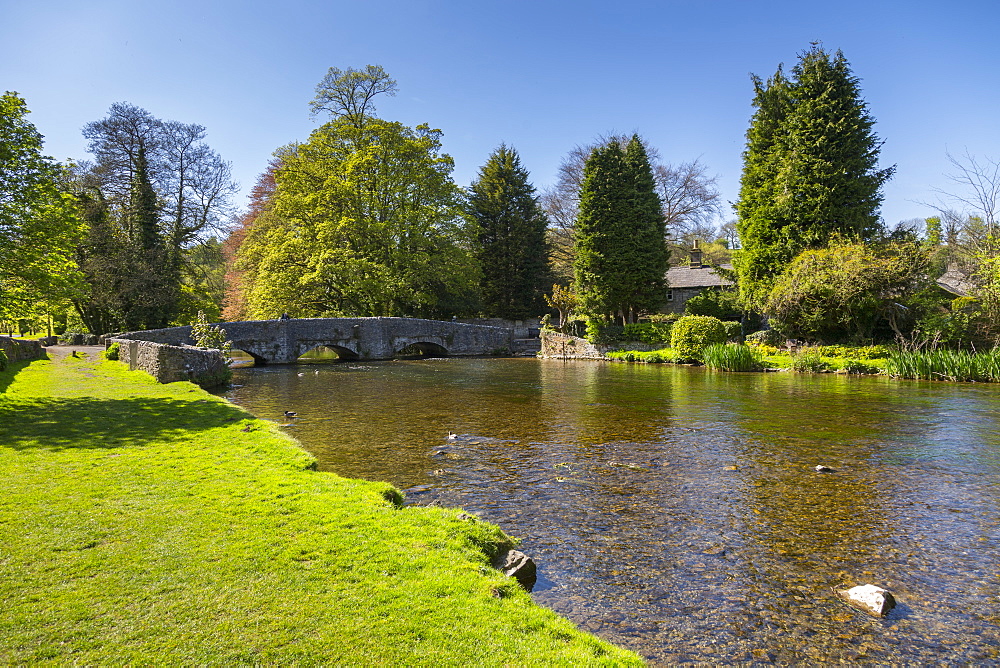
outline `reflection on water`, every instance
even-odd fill
[[[288,430],[319,458],[322,469],[348,476],[387,480],[410,492],[408,503],[462,506],[523,539],[522,547],[540,566],[535,599],[603,637],[636,650],[655,663],[734,662],[994,663],[1000,660],[1000,394],[996,386],[896,382],[877,378],[785,374],[723,374],[693,368],[530,360],[449,360],[239,369],[230,398],[261,417],[282,421],[285,409],[300,413]],[[841,604],[831,590],[869,582],[894,591],[900,606],[883,620],[872,619]],[[816,464],[831,466],[835,473],[815,473]]]

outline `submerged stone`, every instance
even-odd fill
[[[886,615],[896,606],[896,602],[892,594],[887,590],[870,584],[853,587],[853,589],[836,591],[847,603],[875,617],[881,617]]]

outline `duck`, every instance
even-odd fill
[[[297,416],[297,412],[291,411],[284,411],[284,416],[288,418],[296,417]]]
[[[450,440],[458,439],[458,435],[450,431],[449,430],[447,438]]]

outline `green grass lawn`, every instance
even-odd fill
[[[535,605],[517,583],[488,567],[488,554],[508,539],[488,523],[458,519],[458,509],[397,507],[391,486],[311,471],[314,459],[277,428],[186,382],[162,385],[115,362],[70,359],[12,364],[0,379],[0,664],[333,664],[640,664],[638,657],[584,633],[550,611]]]

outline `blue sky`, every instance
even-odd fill
[[[308,103],[327,68],[380,64],[399,84],[399,96],[379,100],[378,115],[412,125],[425,122],[444,131],[444,149],[456,159],[455,181],[467,186],[489,154],[501,141],[516,148],[539,189],[554,183],[559,162],[572,147],[609,132],[640,132],[671,163],[698,158],[716,175],[725,201],[736,199],[752,90],[750,72],[767,77],[782,61],[789,68],[812,40],[844,52],[861,82],[883,144],[882,164],[897,164],[897,175],[885,190],[883,214],[888,223],[934,213],[919,201],[935,200],[935,188],[948,189],[946,151],[1000,157],[1000,4],[994,0],[883,2],[690,1],[605,2],[401,0],[392,2],[184,0],[153,2],[141,0],[0,0],[0,90],[15,90],[27,100],[33,122],[46,137],[46,152],[59,159],[87,157],[81,127],[105,116],[112,102],[129,101],[161,118],[204,124],[211,146],[231,163],[245,195],[277,146],[305,138],[319,123],[309,117]]]

